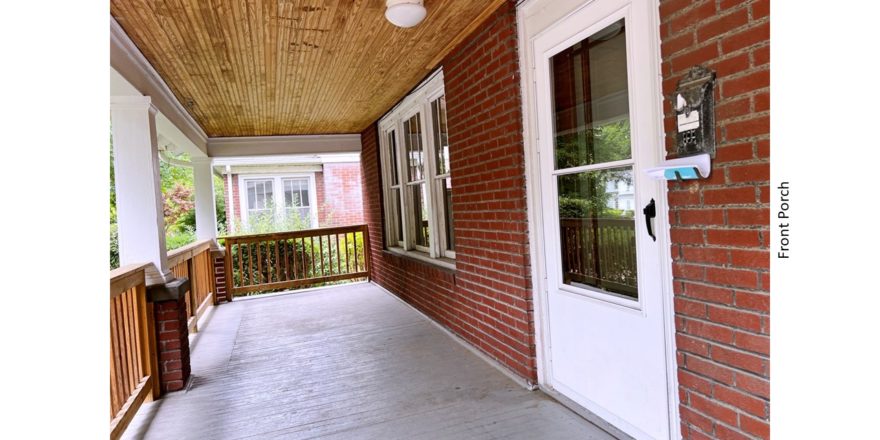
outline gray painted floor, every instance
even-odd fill
[[[609,435],[538,391],[529,392],[468,350],[415,311],[382,290],[370,284],[356,284],[315,291],[234,302],[217,307],[197,339],[192,352],[193,379],[188,390],[169,394],[161,400],[143,406],[126,433],[127,438],[174,439],[306,438],[355,439],[614,439]]]

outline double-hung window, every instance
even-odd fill
[[[382,119],[379,124],[383,187],[385,198],[385,225],[386,245],[390,250],[438,259],[455,259],[455,238],[453,225],[451,173],[445,99],[442,71],[438,71]]]
[[[241,205],[241,216],[246,229],[260,222],[268,222],[279,227],[289,227],[293,225],[299,227],[314,228],[318,226],[316,206],[314,175],[309,174],[269,175],[240,175],[240,194],[244,195]]]

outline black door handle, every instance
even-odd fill
[[[654,241],[656,241],[656,237],[652,230],[651,221],[656,215],[656,211],[655,200],[652,198],[648,205],[642,210],[645,216],[645,222],[647,229],[648,233]]]

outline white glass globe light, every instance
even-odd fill
[[[418,25],[425,17],[427,12],[423,4],[423,0],[387,0],[385,16],[387,20],[396,26],[403,28],[409,28]]]

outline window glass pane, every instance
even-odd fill
[[[271,180],[263,181],[263,188],[265,193],[264,204],[265,209],[272,209],[274,205],[273,192],[273,183]]]
[[[426,183],[410,186],[412,193],[415,236],[415,242],[417,245],[427,247],[429,242],[429,234],[428,211],[426,200]]]
[[[256,209],[255,205],[256,201],[255,182],[247,182],[247,199],[248,209],[251,210]]]
[[[295,206],[294,202],[293,187],[293,182],[289,180],[283,181],[284,191],[284,204],[285,208],[289,208]]]
[[[620,209],[614,207],[633,206],[635,193],[630,189],[633,181],[632,167],[627,167],[577,173],[557,176],[560,226],[560,240],[563,283],[577,287],[590,287],[632,298],[638,298],[637,285],[635,227],[634,211],[630,209]]]
[[[394,239],[398,241],[403,241],[403,224],[402,220],[401,199],[401,191],[398,187],[392,191],[395,207],[395,212],[394,214],[396,218],[394,220],[396,223],[397,235]],[[398,245],[400,243],[395,242],[394,245]]]
[[[273,205],[273,182],[270,180],[251,180],[246,181],[247,193],[247,204],[249,210],[263,210],[270,209]]]
[[[449,158],[448,132],[446,114],[446,105],[445,96],[442,96],[431,103],[432,110],[433,134],[437,167],[437,174],[442,175],[448,173],[450,169]]]
[[[444,208],[446,236],[446,249],[453,251],[455,250],[454,243],[454,233],[452,207],[452,195],[451,178],[440,179],[444,196]]]
[[[626,44],[624,22],[622,19],[556,55],[551,59],[555,132],[555,169],[561,169],[631,158],[627,79]]]
[[[307,178],[298,178],[296,179],[286,179],[283,181],[284,187],[285,208],[304,207],[309,206],[309,183]]]
[[[423,171],[424,158],[421,133],[420,114],[417,113],[407,121],[404,121],[404,138],[407,157],[408,176],[410,182],[419,181],[424,178]]]
[[[391,185],[399,185],[398,168],[398,158],[396,140],[395,133],[393,130],[388,132],[388,144],[390,149],[391,157],[391,162],[389,166],[391,170]]]

